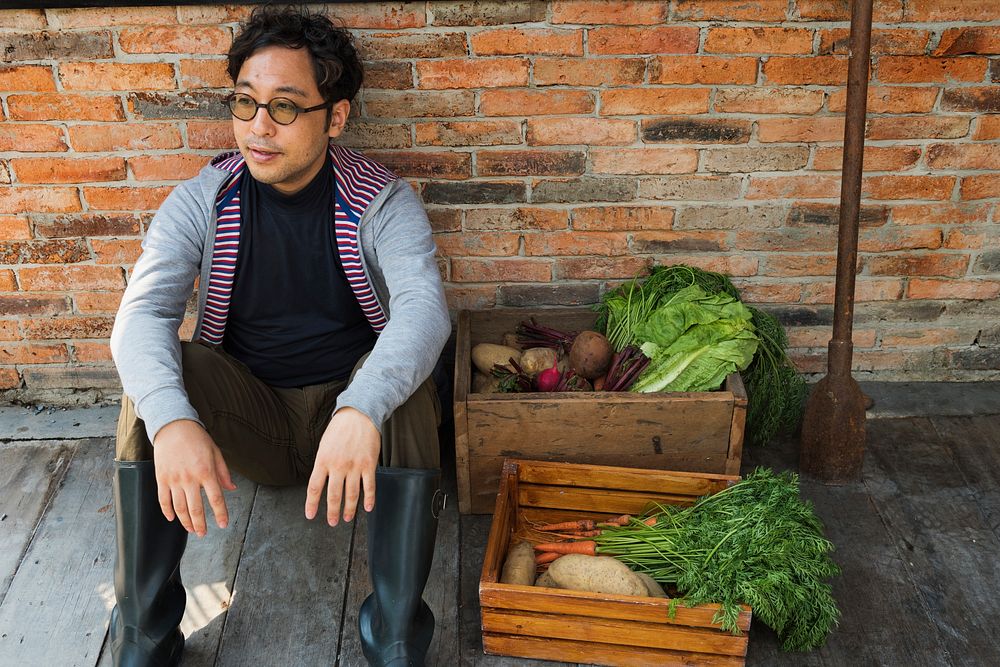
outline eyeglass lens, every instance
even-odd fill
[[[269,115],[275,122],[286,125],[292,123],[298,115],[298,108],[292,101],[285,98],[273,98],[265,105],[258,104],[254,98],[245,94],[238,93],[231,96],[228,101],[231,112],[238,119],[248,121],[254,118],[260,106],[266,106]]]

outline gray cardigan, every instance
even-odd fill
[[[216,198],[229,173],[210,164],[205,166],[197,176],[178,185],[167,198],[151,222],[117,314],[111,337],[111,350],[126,395],[133,401],[138,416],[144,421],[151,442],[161,427],[180,418],[200,422],[183,386],[178,331],[197,276],[201,287],[208,284],[216,227]],[[389,181],[377,194],[359,220],[358,234],[364,268],[387,321],[366,363],[338,399],[335,411],[350,405],[367,415],[381,432],[383,423],[429,376],[449,336],[451,324],[435,256],[435,247],[426,213],[418,197],[404,180]],[[198,289],[198,317],[193,340],[199,340],[206,302],[206,289]]]

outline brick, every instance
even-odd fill
[[[730,53],[739,55],[756,54],[807,54],[812,52],[812,30],[797,28],[763,27],[741,28],[714,27],[709,29],[704,46],[704,53]]]
[[[467,232],[434,235],[439,256],[448,257],[483,256],[494,257],[508,257],[518,254],[520,235],[516,233],[504,232]]]
[[[18,322],[13,320],[0,320],[0,340],[18,341],[22,339]],[[0,302],[5,298],[0,294]]]
[[[985,86],[978,87],[947,88],[943,91],[941,101],[941,109],[948,111],[955,111],[1000,113],[1000,86]]]
[[[458,26],[501,25],[509,23],[525,23],[545,20],[546,5],[528,0],[516,0],[509,2],[493,1],[481,2],[435,2],[427,7],[431,25]]]
[[[1000,55],[1000,38],[995,27],[973,26],[963,26],[955,28],[948,28],[942,34],[937,47],[933,50],[933,55],[953,56],[968,54]]]
[[[535,86],[623,86],[642,83],[646,70],[646,61],[636,58],[601,58],[596,60],[584,58],[536,58],[533,75]]]
[[[564,230],[568,228],[569,211],[555,209],[527,207],[515,208],[491,208],[467,209],[466,214],[465,229],[470,230]]]
[[[393,151],[382,153],[373,152],[368,155],[401,176],[408,178],[464,179],[471,176],[471,153],[445,152],[400,151]]]
[[[69,300],[63,295],[35,295],[25,296],[21,294],[0,294],[0,311],[7,316],[18,315],[45,316],[52,316],[64,314],[69,312]]]
[[[156,24],[168,24],[176,21],[176,14],[173,7],[120,7],[65,9],[49,9],[47,14],[50,25],[60,28],[80,28]]]
[[[42,340],[76,338],[104,338],[110,336],[114,318],[106,317],[91,317],[69,316],[44,319],[25,319],[23,323],[26,338],[32,340]]]
[[[335,16],[348,28],[392,29],[411,28],[420,28],[426,24],[425,11],[423,7],[417,3],[411,2],[382,2],[378,3],[361,3],[339,4],[334,8]]]
[[[985,273],[1000,273],[1000,250],[991,250],[978,256],[971,272],[980,274]]]
[[[0,28],[24,29],[41,29],[45,28],[47,24],[45,15],[43,9],[18,9],[16,10],[0,10]]]
[[[68,150],[61,126],[38,124],[15,123],[17,124],[0,124],[0,151],[39,152],[60,152]]]
[[[422,191],[423,201],[428,204],[494,204],[517,203],[526,201],[526,189],[524,183],[516,182],[488,182],[469,181],[453,183],[437,183],[433,182],[425,184]]]
[[[1000,174],[985,174],[983,175],[966,176],[961,179],[960,191],[961,199],[966,200],[971,200],[1000,197]]]
[[[112,361],[112,357],[109,343],[105,342],[90,342],[76,341],[72,344],[74,360],[81,363],[91,363]]]
[[[955,82],[981,82],[985,75],[988,64],[986,58],[944,58],[905,56],[887,56],[879,57],[875,66],[875,75],[878,81],[887,83],[934,82],[942,83]]]
[[[975,337],[974,333],[960,328],[942,328],[928,329],[921,327],[920,329],[896,331],[883,334],[881,344],[884,348],[907,347],[925,347],[960,344],[971,345],[974,341]]]
[[[1000,281],[974,280],[948,280],[929,278],[914,278],[909,281],[907,297],[913,299],[973,299],[977,300],[994,299],[1000,296]]]
[[[506,87],[528,85],[529,65],[527,60],[511,58],[479,58],[473,59],[427,60],[416,62],[419,89],[449,89]]]
[[[717,173],[780,171],[792,171],[804,168],[809,159],[809,148],[805,146],[773,147],[751,147],[747,146],[702,150],[702,170]]]
[[[636,123],[630,120],[597,118],[529,118],[527,122],[527,145],[621,145],[634,143],[636,137]]]
[[[722,232],[712,231],[686,231],[682,232],[672,231],[646,231],[632,234],[631,249],[633,253],[646,254],[657,254],[672,253],[676,251],[699,252],[719,252],[728,249],[727,234]]]
[[[680,113],[693,114],[707,112],[709,107],[709,97],[711,90],[707,88],[643,88],[605,90],[600,93],[601,103],[601,115],[630,115]]]
[[[926,113],[932,110],[938,95],[939,89],[935,87],[872,86],[868,88],[867,105],[868,114],[885,113]],[[832,112],[844,112],[846,108],[846,88],[831,92],[827,108]]]
[[[59,78],[65,90],[95,90],[102,91],[125,90],[168,90],[176,88],[174,66],[168,63],[127,63],[105,62],[73,62],[59,64]]]
[[[452,280],[459,283],[472,282],[547,282],[551,280],[552,272],[552,266],[550,261],[533,259],[499,258],[480,259],[476,258],[453,258],[451,262],[451,270]]]
[[[849,21],[851,17],[849,0],[797,0],[798,18],[805,20],[836,21]],[[897,22],[902,20],[902,10],[903,0],[876,0],[873,4],[873,21],[878,23],[887,22]]]
[[[625,0],[617,2],[604,0],[556,0],[552,5],[551,24],[574,24],[597,25],[613,24],[628,25],[655,25],[664,22],[667,16],[668,5],[664,2],[654,2],[631,0]]]
[[[714,102],[714,111],[726,113],[744,113],[767,114],[775,113],[810,114],[817,112],[822,108],[824,100],[824,92],[820,90],[799,88],[775,87],[741,87],[743,88],[717,89]]]
[[[978,250],[983,248],[985,239],[985,234],[980,232],[969,232],[962,229],[954,229],[946,232],[944,241],[942,247],[950,249],[965,250]]]
[[[734,255],[684,255],[672,253],[660,263],[667,262],[674,264],[684,264],[705,270],[723,273],[733,277],[739,277],[754,276],[757,272],[759,264],[759,259],[740,254]]]
[[[842,141],[844,137],[844,117],[815,117],[813,118],[770,118],[760,119],[757,124],[758,140],[763,143],[778,142],[807,142]]]
[[[15,158],[10,161],[19,182],[24,183],[70,183],[125,180],[125,159],[118,157],[86,158],[49,158]]]
[[[920,160],[921,150],[920,146],[879,146],[867,145],[864,149],[864,168],[865,172],[878,171],[899,171],[911,168]],[[843,161],[843,151],[841,147],[827,146],[816,147],[812,168],[818,171],[841,170]]]
[[[188,146],[193,149],[236,149],[237,147],[233,131],[233,124],[229,121],[188,121],[187,126]]]
[[[246,5],[230,5],[212,6],[203,5],[199,6],[177,6],[177,19],[180,24],[198,24],[202,23],[213,24],[238,22],[249,18],[253,7]]]
[[[599,285],[595,283],[583,284],[570,284],[562,283],[558,285],[501,285],[498,289],[498,305],[510,307],[518,307],[551,305],[574,306],[594,304],[599,300]]]
[[[585,207],[573,209],[573,229],[584,231],[631,231],[654,230],[669,230],[673,228],[674,209],[658,206],[600,206],[598,207]]]
[[[212,58],[214,59],[183,59],[179,61],[179,69],[180,87],[186,89],[213,88],[226,88],[232,85],[232,81],[228,75],[226,59]]]
[[[226,95],[220,92],[203,91],[170,93],[148,92],[133,93],[128,96],[129,110],[139,118],[146,120],[203,118],[231,120],[231,115],[223,103]]]
[[[501,89],[483,90],[480,96],[480,113],[485,116],[526,116],[576,114],[591,114],[595,108],[594,96],[586,91],[560,90]]]
[[[118,267],[92,266],[62,266],[52,267],[22,268],[19,272],[21,286],[24,291],[64,291],[71,287],[76,290],[111,290],[120,289],[125,286],[122,271]]]
[[[762,71],[768,84],[845,85],[847,81],[847,72],[848,58],[841,56],[822,56],[811,55],[804,57],[771,57],[763,64]]]
[[[784,327],[812,326],[821,326],[828,327],[832,325],[833,319],[833,309],[828,307],[806,306],[793,305],[767,309],[772,313]]]
[[[696,27],[672,27],[603,27],[593,28],[588,31],[588,52],[593,55],[671,54],[693,54],[698,51],[700,36],[700,29]]]
[[[521,143],[521,129],[519,121],[487,120],[485,121],[439,121],[414,124],[417,145],[458,146],[485,146]]]
[[[597,255],[603,257],[624,255],[628,253],[627,237],[623,234],[612,232],[586,232],[573,230],[562,232],[546,232],[528,233],[524,235],[525,255],[533,256]]]
[[[798,327],[787,330],[790,348],[813,348],[817,347],[826,348],[832,338],[832,331],[829,327],[817,328],[805,328]],[[852,333],[852,341],[855,348],[873,348],[877,340],[876,331],[869,329],[862,330],[854,329]]]
[[[130,265],[135,263],[141,252],[141,239],[114,239],[108,240],[92,239],[91,243],[97,264],[119,264]]]
[[[69,359],[69,354],[65,344],[13,344],[9,345],[0,345],[0,364],[10,365],[17,364],[40,364],[67,363]]]
[[[0,188],[0,214],[7,213],[15,213],[20,214],[26,211],[34,213],[51,213],[77,211],[81,210],[81,203],[77,189],[72,187],[59,188],[47,187],[26,187],[17,187]]]
[[[840,176],[824,175],[816,175],[761,177],[751,175],[746,199],[757,199],[834,198],[840,195]]]
[[[412,66],[409,62],[389,61],[365,63],[365,77],[364,84],[367,89],[387,89],[404,90],[412,88],[414,79]],[[351,110],[355,111],[357,107]]]
[[[228,27],[206,26],[186,26],[146,25],[140,28],[131,28],[123,30],[119,33],[119,46],[124,53],[143,53],[224,54],[228,52],[232,42],[232,33]]]
[[[52,67],[44,65],[0,65],[0,88],[6,92],[23,91],[35,91],[46,92],[55,90],[55,84]]]
[[[644,142],[722,143],[727,144],[745,143],[750,139],[751,121],[725,118],[704,118],[664,117],[646,119],[641,122],[641,135]]]
[[[475,114],[475,95],[470,91],[424,92],[365,92],[364,97],[364,107],[366,115],[371,117],[396,119],[414,117],[439,117],[470,116]]]
[[[461,209],[447,208],[431,208],[426,210],[431,227],[433,233],[448,232],[456,232],[461,231],[463,213]]]
[[[742,180],[738,177],[724,176],[667,176],[662,178],[640,179],[638,195],[640,199],[656,199],[698,201],[726,201],[739,198]]]
[[[357,42],[360,52],[365,60],[436,58],[463,56],[467,55],[466,33],[458,31],[435,33],[379,33],[358,35]]]
[[[2,40],[4,44],[4,61],[9,62],[46,60],[110,58],[114,56],[111,33],[107,31],[82,32],[42,31],[36,32],[2,32]]]
[[[980,0],[949,0],[945,2],[938,0],[907,0],[904,4],[902,21],[912,22],[949,21],[994,21],[1000,19],[1000,9],[990,2],[985,3]]]
[[[24,383],[29,390],[35,392],[42,390],[90,389],[107,390],[107,393],[116,394],[121,393],[121,384],[116,370],[112,367],[101,368],[95,367],[53,367],[39,366],[24,368],[22,372]]]
[[[835,276],[837,262],[835,254],[801,254],[777,253],[766,257],[764,270],[761,275],[787,277],[812,276]]]
[[[672,55],[655,57],[650,65],[650,83],[657,84],[754,84],[757,78],[757,58],[747,57],[728,57]]]
[[[862,186],[862,197],[878,200],[911,199],[924,199],[941,200],[950,199],[956,180],[954,176],[913,175],[915,176],[870,176],[863,179]]]
[[[559,30],[535,28],[503,28],[505,29],[485,30],[471,35],[471,44],[473,53],[478,56],[535,54],[554,55],[583,55],[583,32],[579,30]]]
[[[941,229],[903,229],[885,228],[863,230],[859,239],[859,250],[863,252],[878,253],[912,249],[936,249],[941,247],[942,239]]]
[[[162,155],[140,156],[128,158],[128,166],[136,180],[181,180],[193,177],[212,159],[208,156],[193,154],[175,154],[173,155]]]
[[[801,285],[781,283],[766,283],[755,280],[751,282],[738,280],[733,282],[740,293],[740,298],[744,303],[753,304],[794,303],[799,301],[802,289]]]
[[[110,292],[79,292],[73,295],[76,311],[83,314],[98,313],[116,313],[124,292],[116,291]]]
[[[82,187],[84,197],[90,209],[100,211],[153,211],[159,208],[173,188],[169,186],[158,186],[154,187]]]
[[[774,207],[762,206],[752,207],[695,206],[678,209],[673,229],[734,229],[777,228],[783,225],[787,213],[785,207]]]
[[[931,33],[926,30],[895,28],[877,28],[872,30],[871,41],[871,53],[876,56],[888,54],[895,55],[921,55],[925,53]],[[819,55],[849,55],[849,28],[835,28],[819,31],[820,36]]]
[[[0,242],[0,264],[64,264],[80,262],[91,259],[89,250],[83,240],[76,239],[72,240],[46,241],[24,241]]]
[[[548,175],[557,176],[580,175],[586,171],[586,157],[583,151],[521,150],[497,151],[478,151],[477,156],[477,174],[481,176],[537,176]]]
[[[984,115],[979,117],[976,122],[976,128],[973,139],[978,141],[996,139],[1000,139],[1000,114],[994,115]]]
[[[348,125],[346,131],[337,139],[340,144],[348,147],[365,149],[374,148],[402,148],[411,146],[410,131],[408,126],[400,124],[370,123],[361,123],[355,122]]]
[[[70,144],[74,151],[89,152],[107,152],[125,150],[175,149],[183,146],[180,130],[176,125],[164,123],[127,123],[129,124],[83,125],[75,125],[68,128]]]
[[[45,93],[32,95],[9,95],[7,99],[10,120],[72,120],[95,121],[120,121],[125,119],[120,99],[113,96],[98,96],[63,93]]]
[[[555,180],[536,181],[532,183],[531,202],[536,203],[569,203],[599,201],[606,202],[614,202],[629,201],[635,198],[636,185],[634,179],[620,178],[603,178],[582,176],[571,181]]]
[[[753,21],[757,22],[772,21],[780,22],[785,20],[788,3],[783,0],[750,0],[738,2],[716,2],[701,0],[676,0],[673,4],[672,19],[677,20],[694,20],[699,21],[714,20]]]
[[[934,169],[994,170],[1000,170],[1000,144],[932,144],[927,149],[926,162],[928,166]]]
[[[446,284],[445,289],[446,298],[449,309],[457,311],[462,309],[481,310],[493,309],[496,305],[496,286],[478,287],[457,287]]]
[[[930,138],[937,139],[946,139],[963,137],[968,134],[971,120],[968,116],[941,116],[931,117],[924,117],[881,117],[869,118],[867,123],[866,138],[873,140],[888,140]]]
[[[866,267],[869,274],[874,275],[901,276],[934,276],[957,277],[964,275],[969,265],[969,256],[965,254],[916,254],[912,255],[892,255],[871,257],[866,260]]]
[[[555,272],[559,279],[566,280],[611,279],[629,279],[639,275],[647,275],[652,263],[649,257],[573,257],[557,259],[555,263]]]
[[[14,275],[13,271],[4,269],[5,270],[0,270],[0,292],[15,292],[18,288],[16,279]]]
[[[901,299],[904,291],[903,280],[878,278],[874,279],[859,278],[856,282],[854,298],[858,302],[883,301],[892,301]],[[821,303],[831,305],[834,301],[834,293],[835,287],[833,281],[825,281],[820,283],[805,283],[801,299],[801,303],[812,304]]]
[[[695,172],[698,167],[698,154],[695,149],[685,148],[594,149],[590,151],[592,163],[591,171],[596,174],[604,173],[611,174],[675,174]]]
[[[32,234],[30,225],[27,216],[16,215],[0,215],[0,239],[11,240],[24,240],[32,238]]]

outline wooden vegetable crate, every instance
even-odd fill
[[[731,374],[720,391],[680,393],[583,392],[486,394],[472,392],[471,347],[482,342],[499,343],[505,332],[514,331],[519,323],[533,316],[540,324],[573,332],[594,327],[597,314],[588,308],[564,308],[556,309],[497,309],[486,311],[460,311],[458,319],[454,397],[454,411],[459,508],[462,513],[488,513],[493,510],[503,459],[508,457],[734,475],[740,470],[747,398],[739,373]]]
[[[720,605],[679,606],[673,620],[668,616],[669,599],[603,594],[499,583],[502,566],[510,544],[523,539],[537,544],[549,536],[533,530],[532,525],[586,518],[608,518],[625,513],[639,515],[650,501],[689,506],[700,496],[719,491],[740,478],[733,476],[647,470],[578,464],[509,459],[505,460],[479,587],[484,651],[489,654],[593,664],[664,667],[674,665],[737,666],[744,665],[752,613],[745,605],[737,621],[742,635],[733,635],[711,622]]]

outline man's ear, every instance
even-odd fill
[[[336,102],[330,110],[330,125],[328,129],[328,133],[330,138],[338,137],[344,131],[351,108],[351,104],[347,99]]]

